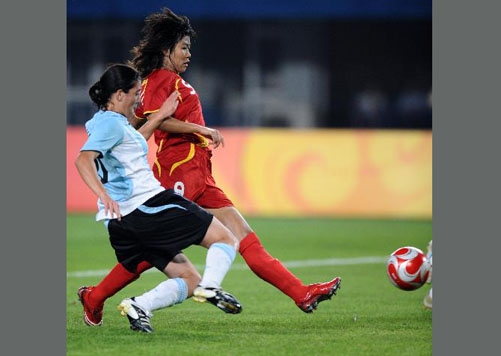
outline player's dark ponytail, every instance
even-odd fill
[[[127,65],[121,64],[113,64],[107,68],[100,78],[89,90],[89,95],[91,99],[101,110],[105,110],[111,95],[120,89],[126,93],[133,87],[135,86],[136,82],[140,79],[139,74],[135,69]]]
[[[110,97],[106,97],[103,93],[103,89],[101,84],[98,80],[89,90],[89,95],[91,99],[98,107],[99,108],[105,107],[109,98]]]

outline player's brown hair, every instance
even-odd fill
[[[131,66],[123,64],[111,64],[104,72],[99,79],[89,90],[89,95],[91,99],[98,107],[100,109],[104,110],[112,94],[121,89],[126,93],[135,85],[140,78],[139,73]]]
[[[150,15],[145,19],[145,23],[141,31],[141,39],[138,45],[131,50],[133,57],[131,64],[139,71],[140,75],[144,78],[154,70],[162,67],[164,59],[164,55],[163,51],[168,50],[172,51],[177,43],[185,36],[194,37],[196,34],[191,25],[189,19],[185,16],[181,16],[177,15],[168,8],[164,8],[158,13],[154,13]]]

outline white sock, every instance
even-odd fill
[[[204,287],[220,288],[221,284],[233,261],[236,255],[236,251],[233,246],[223,243],[213,243],[208,250],[206,258],[206,264],[203,276],[200,285]]]
[[[432,288],[430,288],[429,295],[431,299],[432,297]]]
[[[135,298],[136,303],[150,312],[159,309],[164,308],[181,303],[187,298],[188,291],[188,287],[185,281],[179,277],[162,282],[153,289]]]

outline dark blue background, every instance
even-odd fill
[[[142,0],[67,0],[67,14],[69,18],[143,18],[149,14],[157,11],[162,7],[168,7],[191,18],[221,19],[234,18],[307,18],[399,18],[431,18],[432,10],[432,0],[316,0],[312,1],[302,0],[198,0],[182,1]]]

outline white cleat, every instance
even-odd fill
[[[242,306],[234,296],[227,292],[226,292],[219,288],[205,288],[198,285],[193,292],[193,299],[197,302],[203,303],[208,302],[214,305],[218,308],[224,311],[225,313],[236,314],[240,313],[242,310]]]
[[[135,302],[134,298],[126,298],[116,307],[122,316],[127,316],[129,321],[131,330],[136,331],[147,333],[151,333],[154,331],[150,323],[150,319],[153,315],[153,314],[144,309],[139,305]]]

